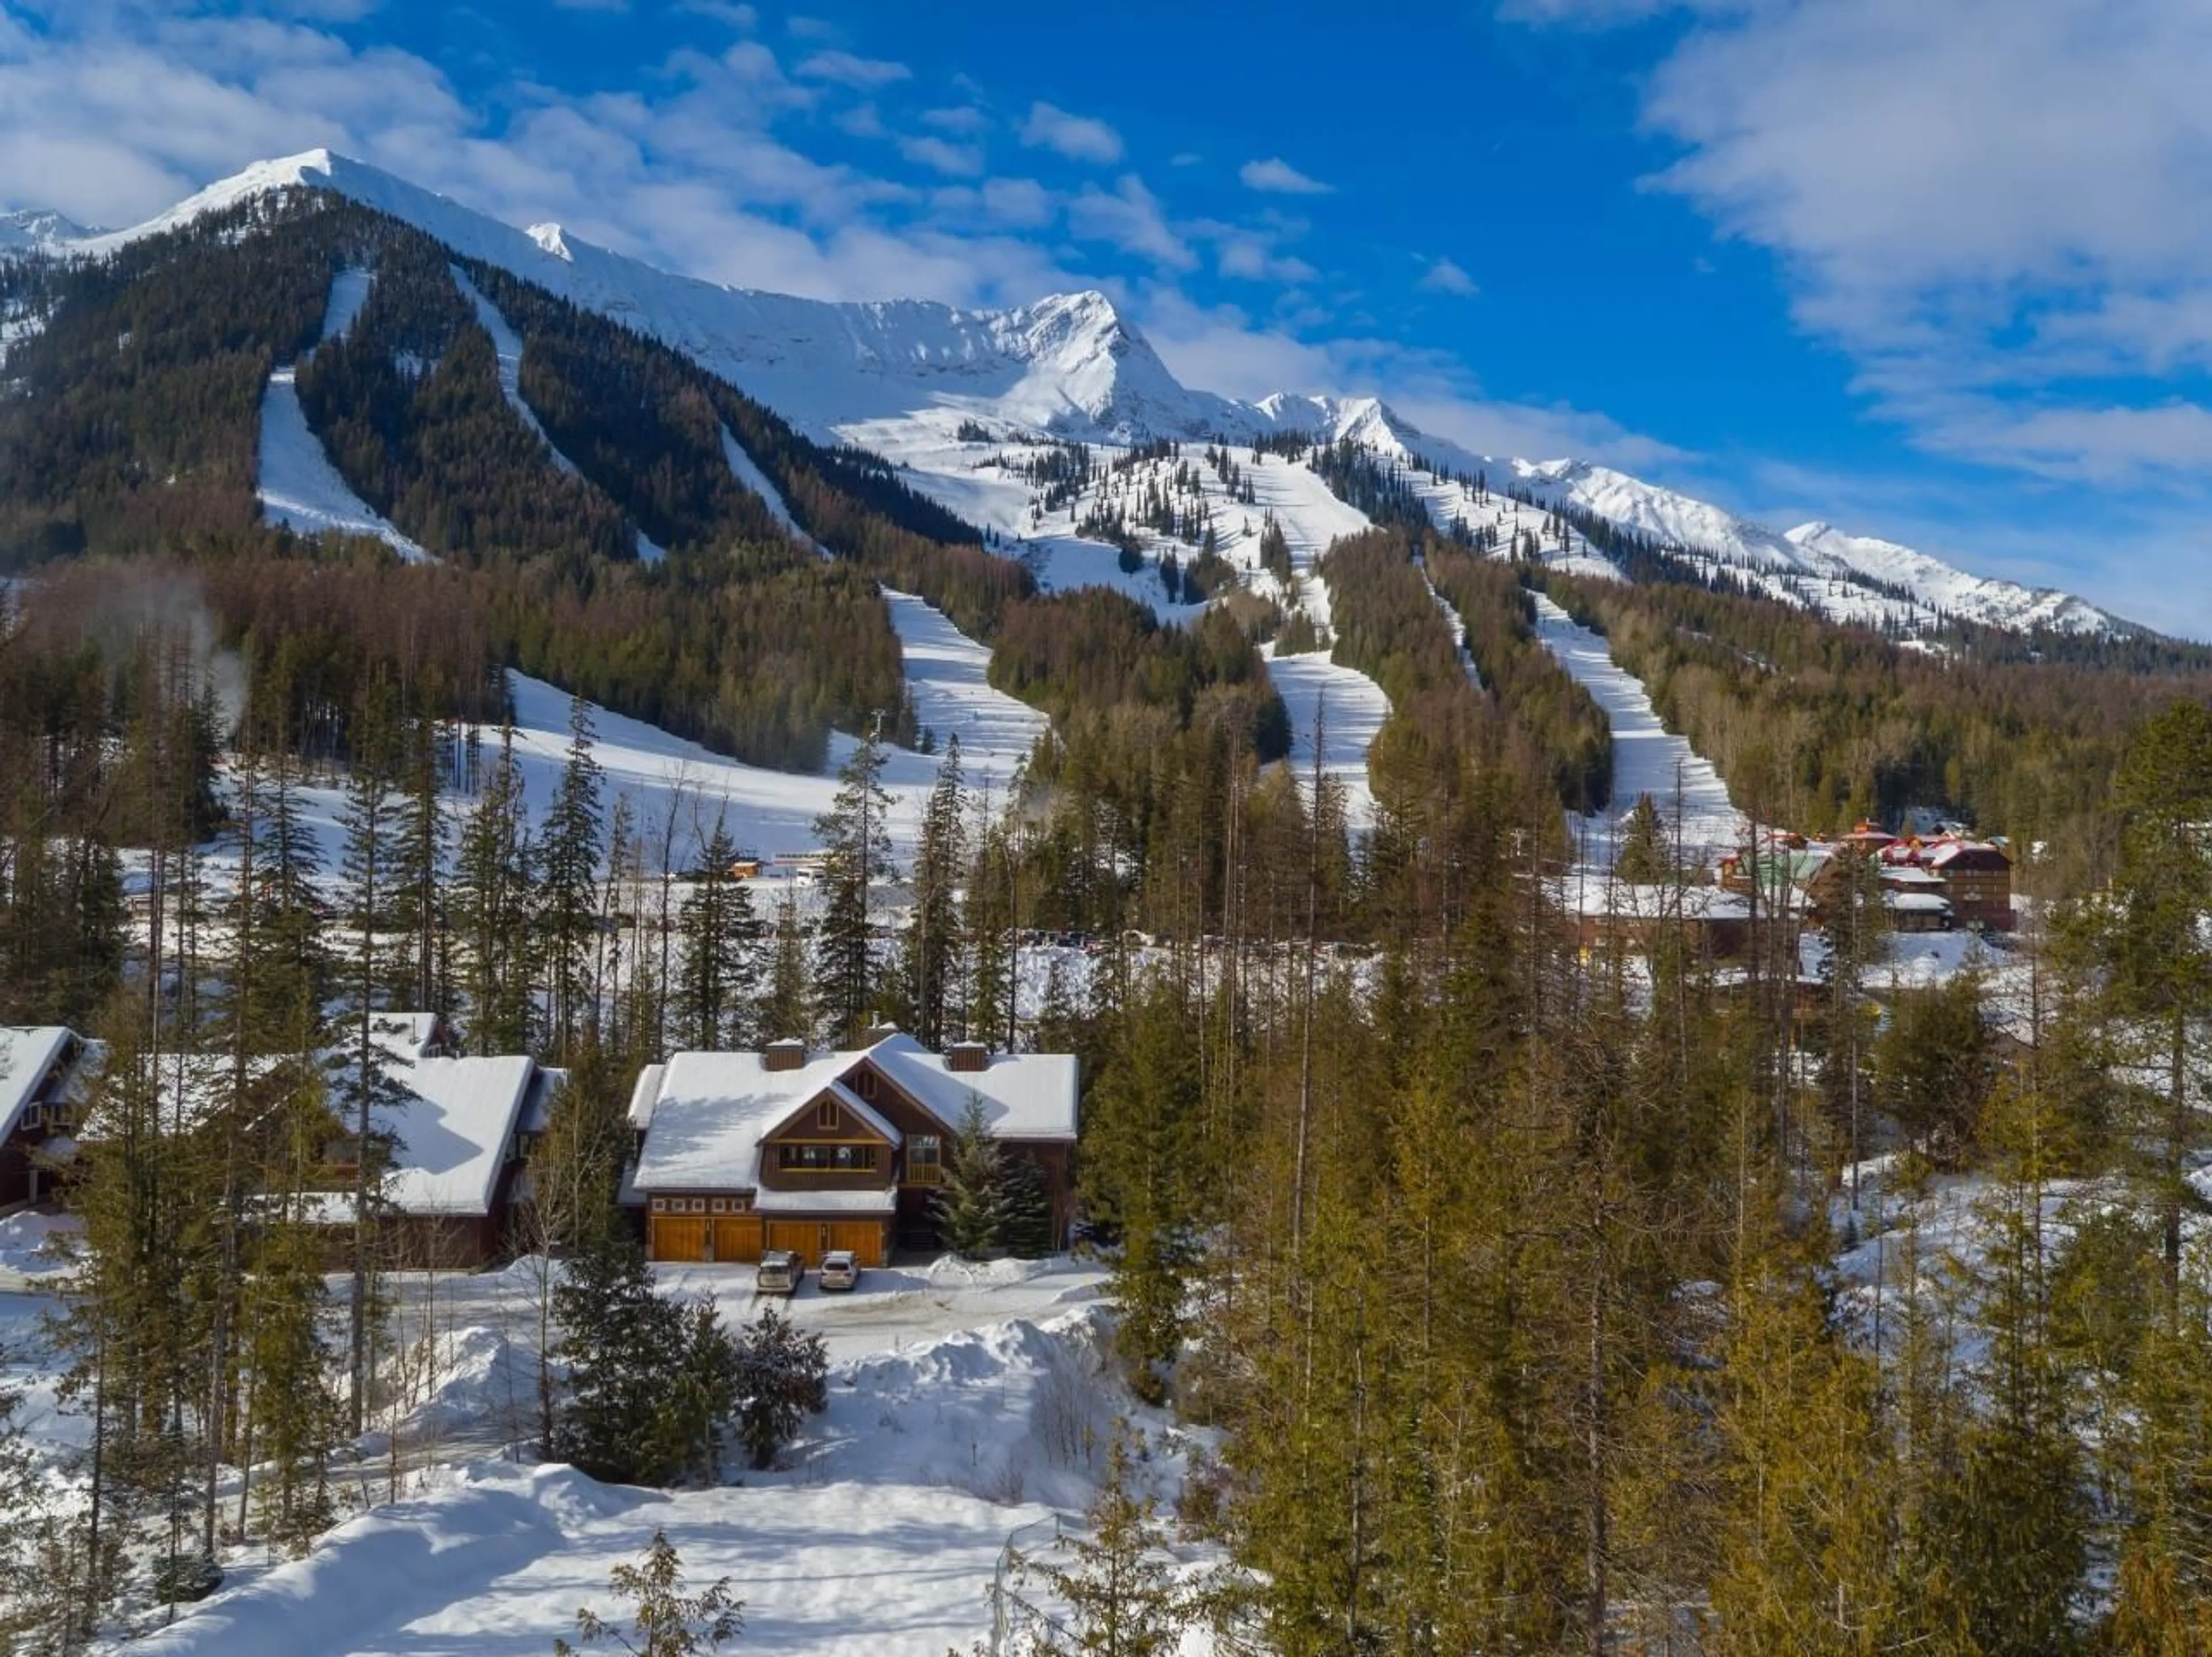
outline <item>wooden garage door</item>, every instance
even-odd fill
[[[827,1227],[830,1247],[851,1250],[861,1266],[874,1267],[884,1266],[884,1224],[878,1221],[831,1223]]]
[[[648,1256],[651,1259],[671,1261],[701,1261],[706,1258],[706,1229],[708,1221],[703,1217],[683,1217],[656,1215],[649,1217]]]
[[[760,1257],[763,1243],[763,1222],[757,1214],[712,1217],[714,1259],[718,1262],[756,1262]]]
[[[808,1266],[817,1265],[823,1250],[823,1226],[817,1221],[768,1220],[765,1224],[765,1245],[769,1249],[789,1250],[799,1253]]]
[[[830,1222],[810,1220],[771,1220],[766,1223],[766,1246],[771,1248],[793,1250],[799,1254],[809,1267],[817,1266],[823,1254],[833,1249],[850,1249],[861,1266],[882,1266],[885,1261],[884,1224],[879,1221]]]

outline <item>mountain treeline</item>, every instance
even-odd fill
[[[1576,618],[1603,632],[1616,662],[1644,682],[1662,719],[1717,766],[1741,808],[1804,830],[1845,830],[1863,816],[1893,823],[1908,807],[1942,809],[2023,844],[2041,838],[2100,859],[2109,858],[2109,836],[2098,826],[2129,731],[2148,713],[2171,702],[2212,697],[2212,670],[2136,674],[2100,671],[2061,661],[1981,661],[1900,646],[1869,629],[1837,626],[1779,602],[1673,583],[1644,587],[1546,573],[1543,584]]]

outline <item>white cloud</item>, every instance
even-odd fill
[[[821,81],[865,91],[873,90],[911,78],[912,71],[907,65],[894,61],[866,58],[839,49],[815,52],[797,64],[794,73],[802,78]]]
[[[739,31],[750,32],[757,27],[759,19],[757,9],[750,3],[733,3],[730,0],[678,0],[676,9],[682,12],[710,17]]]
[[[1479,292],[1478,285],[1465,270],[1448,257],[1441,257],[1430,264],[1417,284],[1422,290],[1462,297],[1471,297]]]
[[[1034,103],[1019,137],[1025,146],[1048,148],[1071,160],[1109,166],[1120,160],[1123,151],[1122,139],[1115,130],[1103,121],[1073,114],[1042,100]]]
[[[969,104],[924,111],[921,117],[924,124],[958,137],[972,137],[987,130],[991,124],[990,117],[982,110]]]
[[[1258,323],[1237,307],[1201,307],[1170,291],[1148,293],[1140,317],[1147,336],[1179,379],[1232,396],[1253,399],[1275,391],[1375,393],[1421,429],[1478,453],[1538,456],[1576,455],[1627,467],[1652,467],[1682,462],[1690,458],[1672,446],[1627,430],[1605,416],[1563,405],[1547,407],[1489,399],[1455,361],[1387,339],[1354,337],[1311,342]]]
[[[983,172],[984,155],[978,146],[957,144],[933,135],[902,137],[898,142],[899,151],[908,161],[951,176],[972,177]]]
[[[1647,79],[1644,116],[1650,130],[1681,150],[1650,185],[1691,201],[1727,233],[1777,254],[1800,323],[1852,354],[1878,409],[1929,449],[2055,476],[2154,479],[2197,464],[2203,415],[2172,377],[2212,363],[2212,101],[2203,92],[2212,54],[2212,8],[2190,0],[1763,0],[1735,7],[1705,5]],[[1601,0],[1522,0],[1522,16],[1591,21],[1639,8]],[[2113,380],[2151,379],[2144,395],[2115,394]]]
[[[1039,228],[1051,222],[1055,211],[1053,199],[1044,187],[1034,180],[1024,179],[995,179],[986,181],[980,191],[984,209],[998,222],[1012,228]]]
[[[1069,204],[1070,231],[1080,239],[1104,242],[1170,270],[1188,270],[1198,262],[1188,244],[1170,226],[1158,201],[1135,174],[1122,176],[1112,192],[1087,185]]]
[[[1240,168],[1239,178],[1249,189],[1270,193],[1314,195],[1333,193],[1334,186],[1308,176],[1278,156],[1248,161]]]

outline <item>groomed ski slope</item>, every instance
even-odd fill
[[[458,266],[451,266],[451,276],[493,342],[501,389],[508,404],[545,448],[556,467],[567,474],[580,476],[580,470],[552,441],[520,391],[520,367],[524,343],[489,298],[475,287]],[[635,531],[635,553],[641,562],[659,562],[666,554],[641,530]]]
[[[1321,723],[1322,768],[1343,793],[1347,824],[1354,832],[1364,832],[1373,825],[1375,804],[1367,764],[1368,751],[1389,713],[1388,699],[1376,682],[1356,670],[1333,663],[1325,651],[1277,657],[1267,646],[1269,676],[1285,707],[1291,726],[1291,749],[1287,762],[1302,785],[1311,774],[1317,716]]]
[[[1707,863],[1741,843],[1744,825],[1714,767],[1662,725],[1641,682],[1613,662],[1605,639],[1576,622],[1551,598],[1538,592],[1534,596],[1538,635],[1574,679],[1590,693],[1607,715],[1613,736],[1613,794],[1607,810],[1589,816],[1570,816],[1569,826],[1579,860],[1609,870],[1614,860],[1620,824],[1641,795],[1649,794],[1672,829],[1680,804],[1680,837],[1686,853]]]
[[[261,404],[258,491],[265,520],[309,536],[331,532],[380,539],[408,562],[433,562],[432,555],[359,498],[332,465],[323,446],[310,428],[297,395],[295,367],[286,367],[272,370]]]
[[[435,562],[429,553],[361,500],[331,464],[327,452],[309,426],[297,394],[295,364],[273,369],[261,403],[257,488],[265,520],[309,536],[331,532],[380,539],[408,562]],[[368,300],[374,282],[371,272],[349,267],[334,275],[319,343],[344,337]]]
[[[1006,775],[1029,751],[1050,725],[1046,714],[988,685],[989,648],[960,632],[944,614],[917,597],[885,588],[884,594],[902,647],[908,687],[918,722],[933,735],[940,754],[948,738],[958,736],[965,769],[981,764]]]

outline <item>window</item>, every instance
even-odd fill
[[[715,1197],[709,1200],[709,1211],[714,1214],[722,1214],[727,1212],[727,1199],[721,1197]]]
[[[854,1087],[857,1093],[864,1100],[872,1102],[878,1096],[878,1078],[872,1071],[863,1069],[855,1079]]]
[[[706,1202],[704,1198],[695,1198],[690,1199],[690,1211],[694,1214],[703,1214],[706,1211]]]
[[[825,1098],[817,1104],[817,1126],[819,1131],[835,1132],[840,1129],[840,1109],[833,1099]]]
[[[941,1141],[939,1136],[932,1134],[915,1134],[907,1139],[906,1181],[912,1185],[935,1186],[942,1183]]]
[[[667,1209],[667,1200],[665,1197],[655,1196],[651,1199],[651,1208],[653,1212],[657,1213],[665,1212]]]
[[[778,1166],[781,1170],[815,1172],[872,1172],[878,1164],[878,1148],[872,1145],[806,1143],[787,1143],[778,1145]]]

